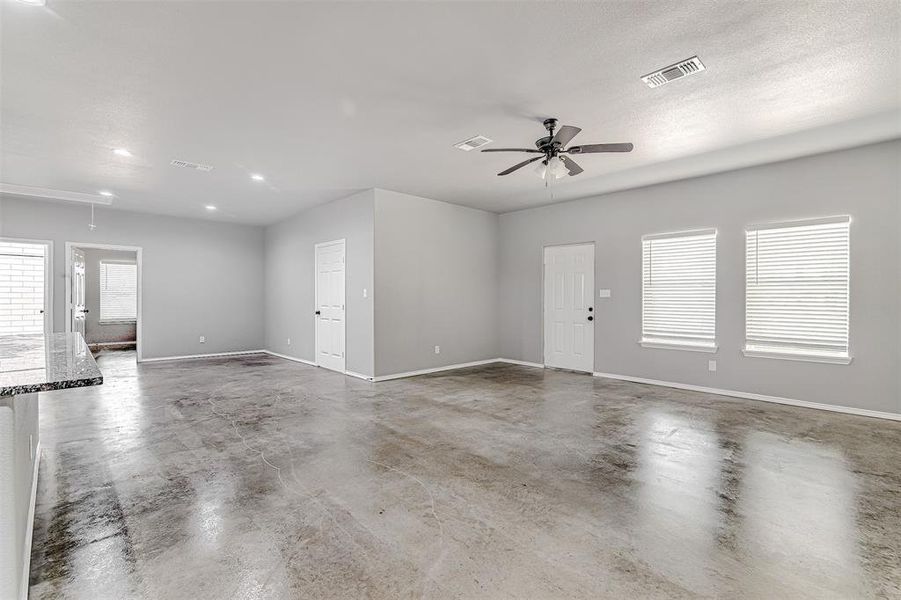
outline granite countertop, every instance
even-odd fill
[[[99,385],[103,383],[103,377],[81,333],[55,333],[48,335],[14,335],[0,336],[0,396],[32,393],[54,390]]]

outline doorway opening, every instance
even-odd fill
[[[47,334],[52,333],[52,252],[53,246],[51,241],[10,238],[0,238],[0,335]]]
[[[595,247],[593,243],[544,247],[544,366],[590,373],[594,371],[594,269]]]
[[[315,351],[317,366],[345,373],[345,239],[315,245]]]
[[[66,331],[81,333],[93,353],[116,353],[122,357],[133,356],[136,362],[142,361],[142,249],[138,247],[98,244],[66,242],[66,304],[67,308]]]

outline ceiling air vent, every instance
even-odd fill
[[[458,149],[466,151],[477,149],[491,142],[491,139],[481,135],[478,135],[453,145]]]
[[[647,84],[649,88],[656,88],[677,79],[703,71],[706,69],[698,57],[695,56],[675,64],[656,71],[641,77],[641,80]]]
[[[206,172],[213,170],[213,167],[209,165],[205,165],[186,161],[175,159],[169,163],[174,166],[182,167],[196,170]]]

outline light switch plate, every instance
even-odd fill
[[[599,297],[602,298],[610,298],[612,294],[610,289],[599,289]]]
[[[709,360],[708,363],[708,371],[712,372],[716,372],[717,370],[717,361],[715,360]]]

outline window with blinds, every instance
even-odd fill
[[[746,334],[745,355],[816,360],[845,363],[850,362],[849,345],[849,299],[850,217],[840,217],[799,222],[753,226],[746,230]]]
[[[641,344],[648,347],[674,347],[712,352],[716,350],[716,229],[642,236],[642,333]]]
[[[127,321],[135,321],[137,314],[137,265],[132,263],[100,261],[100,322]]]

